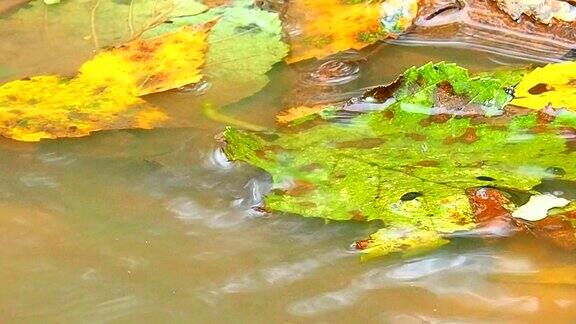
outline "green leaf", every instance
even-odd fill
[[[543,177],[560,177],[572,181],[576,176],[575,153],[567,149],[566,139],[559,135],[565,127],[575,123],[574,115],[561,117],[552,122],[540,120],[537,114],[529,112],[525,115],[487,117],[482,110],[464,115],[458,106],[443,110],[442,115],[432,115],[430,110],[438,104],[438,90],[450,84],[453,92],[482,107],[499,107],[509,100],[503,88],[515,82],[486,74],[469,78],[465,69],[444,63],[407,70],[404,84],[396,93],[397,101],[383,111],[367,113],[342,121],[342,116],[322,121],[306,122],[297,126],[299,130],[279,131],[268,134],[229,128],[224,133],[226,144],[224,151],[230,160],[244,161],[271,174],[275,189],[265,197],[265,207],[273,211],[341,221],[348,220],[381,221],[383,229],[372,237],[365,252],[374,255],[427,246],[438,246],[447,234],[476,228],[473,210],[466,193],[466,189],[487,186],[531,192]],[[406,103],[414,104],[422,109],[406,109]],[[374,92],[369,91],[360,101],[368,99]],[[563,172],[549,173],[560,168]],[[391,236],[385,233],[403,233]]]
[[[212,100],[219,105],[229,104],[258,92],[267,84],[269,80],[266,74],[275,64],[283,59],[288,54],[288,47],[282,40],[281,22],[277,14],[263,10],[254,5],[253,1],[242,0],[234,2],[231,6],[218,7],[199,15],[172,19],[169,23],[160,25],[145,33],[145,38],[174,31],[182,26],[203,24],[212,21],[216,23],[208,36],[209,48],[206,56],[205,73],[211,85],[209,93],[203,98]]]
[[[488,74],[481,74],[471,77],[466,69],[454,64],[441,62],[436,64],[429,63],[423,66],[410,68],[395,82],[389,86],[379,87],[367,94],[373,98],[364,97],[362,101],[376,101],[389,103],[389,97],[378,98],[389,91],[396,102],[401,102],[401,107],[406,110],[417,110],[424,113],[433,114],[441,114],[452,110],[456,114],[482,113],[489,115],[502,114],[502,109],[512,98],[508,91],[522,79],[523,70],[505,71]]]

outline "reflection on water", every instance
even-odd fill
[[[443,250],[410,259],[391,257],[362,264],[346,244],[375,231],[379,224],[331,223],[286,215],[266,215],[254,209],[272,185],[268,175],[246,166],[228,164],[214,139],[224,126],[202,117],[191,98],[172,92],[148,98],[168,108],[183,112],[195,128],[100,133],[88,138],[24,144],[0,139],[0,322],[265,322],[356,322],[368,320],[386,323],[457,322],[517,322],[551,320],[573,323],[576,319],[576,286],[569,284],[552,285],[491,279],[494,274],[529,274],[552,266],[576,267],[575,255],[560,252],[526,235],[496,242],[474,239],[458,240]],[[301,93],[304,80],[319,82],[331,91],[307,92],[308,99],[321,101],[377,84],[390,82],[407,67],[431,61],[449,60],[480,70],[501,65],[501,59],[459,50],[408,48],[385,45],[372,48],[370,61],[338,57],[309,66],[277,67],[265,95],[257,95],[225,110],[255,124],[272,125],[274,114],[288,103],[302,98],[281,97],[286,93]],[[57,66],[39,65],[41,51],[21,50],[29,54],[13,62],[11,78],[60,70],[73,70],[78,59],[61,60]],[[43,50],[72,51],[59,48]]]

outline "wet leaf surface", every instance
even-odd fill
[[[95,131],[115,129],[140,128],[152,128],[168,118],[163,111],[139,98],[132,95],[123,88],[85,83],[77,79],[67,79],[54,76],[39,76],[25,80],[13,81],[0,86],[0,134],[5,137],[21,141],[36,141],[64,137],[79,137],[86,136]]]
[[[552,166],[564,169],[563,180],[574,180],[575,170],[571,162],[573,152],[565,152],[566,140],[558,135],[562,128],[572,126],[576,120],[572,113],[553,121],[539,121],[536,112],[511,116],[507,125],[495,127],[491,121],[502,117],[486,117],[487,112],[483,110],[471,110],[467,115],[453,109],[442,110],[442,115],[432,115],[440,102],[437,93],[449,85],[457,93],[472,95],[478,103],[483,103],[482,94],[493,94],[502,91],[502,106],[506,103],[505,83],[489,74],[469,78],[466,71],[456,66],[439,64],[415,68],[406,72],[407,84],[396,92],[396,101],[381,112],[370,112],[343,120],[328,117],[323,123],[293,131],[279,131],[267,136],[229,128],[225,133],[225,152],[230,159],[247,162],[270,173],[276,189],[266,196],[265,205],[269,210],[311,217],[320,217],[332,220],[345,220],[382,221],[383,228],[369,239],[369,243],[363,251],[370,257],[400,251],[412,251],[439,245],[446,239],[446,234],[470,231],[478,225],[467,191],[474,187],[511,188],[518,191],[529,192],[538,184],[546,169]],[[294,185],[303,182],[308,183],[306,194],[294,194]],[[376,138],[372,145],[346,145]],[[505,208],[512,211],[519,207],[509,201]],[[546,128],[535,132],[540,123],[545,123]],[[525,161],[530,161],[531,168],[526,170]],[[362,101],[373,97],[364,96]]]

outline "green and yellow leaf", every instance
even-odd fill
[[[162,24],[145,33],[144,37],[151,37],[175,31],[182,26],[195,26],[214,21],[215,23],[208,36],[208,47],[204,72],[211,89],[202,97],[219,105],[229,104],[251,95],[262,89],[269,81],[266,73],[272,69],[273,65],[281,61],[288,54],[288,47],[282,40],[282,31],[281,24],[278,14],[263,10],[255,6],[253,1],[247,0],[236,0],[229,5],[211,9],[203,14],[172,19],[169,23]]]
[[[20,141],[38,141],[42,139],[49,139],[65,137],[77,137],[86,136],[93,132],[103,130],[138,128],[146,129],[153,128],[168,118],[164,112],[141,99],[132,95],[123,88],[117,88],[112,85],[86,83],[76,79],[66,79],[55,76],[40,76],[25,80],[13,81],[0,86],[0,135]]]
[[[504,192],[509,188],[532,195],[543,177],[561,178],[567,180],[576,180],[575,152],[566,150],[567,140],[558,133],[567,126],[576,125],[576,116],[569,113],[548,119],[539,118],[537,112],[497,116],[497,112],[511,99],[507,89],[515,84],[521,75],[518,71],[470,76],[466,70],[452,64],[441,63],[410,69],[404,74],[396,90],[392,91],[394,102],[380,102],[382,93],[389,93],[391,89],[375,88],[350,103],[380,105],[379,110],[346,118],[343,114],[326,115],[323,120],[301,123],[297,130],[280,130],[267,134],[228,128],[224,134],[226,144],[223,150],[230,160],[244,161],[271,174],[275,189],[265,197],[265,207],[272,211],[336,220],[376,221],[381,223],[383,229],[368,240],[363,251],[372,256],[439,246],[454,233],[472,230],[477,224],[467,190],[488,186]],[[450,100],[446,101],[446,93],[450,94]]]

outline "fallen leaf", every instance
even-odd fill
[[[405,256],[410,256],[436,249],[450,242],[438,233],[434,231],[403,230],[397,229],[381,229],[370,236],[365,247],[361,250],[363,254],[363,260],[368,260],[372,258],[385,255],[396,252],[400,252]]]
[[[291,53],[286,62],[292,63],[307,59],[314,58],[320,59],[335,53],[350,49],[359,50],[385,37],[399,34],[403,32],[410,26],[418,11],[418,1],[387,0],[383,2],[364,0],[297,0],[289,2],[285,18],[285,23],[291,47]]]
[[[22,141],[38,141],[44,138],[75,137],[86,136],[95,131],[113,129],[142,128],[154,128],[169,117],[160,109],[142,100],[138,96],[174,88],[200,80],[202,76],[199,69],[203,62],[203,52],[206,47],[206,28],[199,29],[185,28],[178,32],[147,40],[134,41],[117,48],[102,52],[81,67],[79,76],[71,79],[54,76],[41,76],[10,82],[0,86],[0,134],[6,137]]]
[[[167,23],[158,26],[145,33],[144,37],[150,37],[167,33],[176,30],[182,26],[194,26],[216,21],[208,36],[209,47],[207,52],[204,72],[211,88],[202,98],[212,100],[219,106],[232,103],[240,99],[251,95],[262,89],[269,81],[266,73],[288,53],[288,47],[282,40],[281,23],[277,14],[263,10],[255,6],[252,0],[236,0],[229,6],[214,8],[200,15],[176,18]]]
[[[396,101],[383,110],[348,116],[325,117],[323,123],[304,122],[296,130],[281,130],[265,134],[229,128],[224,133],[225,142],[224,151],[230,160],[246,162],[271,174],[274,188],[265,198],[265,209],[273,211],[342,221],[347,220],[382,221],[383,228],[368,239],[363,251],[369,257],[400,251],[439,245],[440,239],[448,239],[451,233],[471,231],[478,225],[467,191],[473,188],[489,187],[504,190],[509,188],[529,193],[539,183],[546,169],[552,167],[564,170],[559,177],[565,180],[576,180],[576,166],[571,162],[575,153],[566,151],[566,139],[558,134],[560,130],[576,121],[576,116],[572,115],[553,121],[539,121],[537,112],[499,117],[486,116],[484,109],[463,115],[459,109],[445,109],[441,115],[432,115],[438,90],[450,86],[453,91],[466,97],[471,94],[480,106],[497,102],[503,105],[511,98],[497,99],[505,89],[507,83],[491,74],[468,77],[466,71],[454,65],[438,64],[408,70],[404,77],[415,82],[396,92]],[[293,195],[292,186],[297,183],[308,183],[306,194]],[[369,90],[362,98],[353,101],[374,99],[374,92]],[[546,123],[547,127],[532,133],[540,123]],[[507,124],[495,126],[496,121],[504,118]],[[406,233],[393,236],[386,233]],[[532,168],[525,168],[528,160]],[[417,236],[410,240],[410,233]],[[512,204],[510,210],[518,208]]]
[[[13,81],[0,86],[0,135],[20,141],[38,141],[45,138],[76,137],[86,136],[95,131],[115,129],[141,128],[146,129],[152,128],[168,118],[166,114],[159,109],[132,95],[123,88],[116,88],[112,85],[85,83],[77,79],[66,79],[55,76],[39,76],[24,80]]]
[[[572,251],[576,251],[576,205],[573,203],[560,210],[552,210],[547,217],[541,220],[524,224],[527,229],[536,236],[551,243],[556,246],[564,250]]]
[[[207,47],[206,36],[209,27],[200,26],[196,28],[186,27],[179,31],[162,36],[146,40],[135,40],[118,47],[109,49],[98,54],[91,60],[81,66],[78,77],[79,81],[87,84],[108,85],[124,89],[131,94],[139,96],[181,87],[185,85],[196,83],[202,79],[202,75],[200,69],[204,62],[204,53]]]
[[[395,81],[388,85],[375,87],[366,92],[362,96],[353,98],[340,107],[316,105],[312,107],[300,106],[283,111],[277,117],[278,122],[285,124],[297,122],[312,115],[331,110],[361,111],[382,110],[395,103],[399,102],[403,109],[409,111],[417,111],[442,118],[444,113],[459,115],[476,115],[480,114],[497,115],[502,113],[502,109],[513,97],[508,93],[520,80],[524,72],[523,70],[518,70],[489,74],[481,74],[471,77],[466,69],[454,64],[445,63],[429,64],[423,66],[410,68]],[[436,122],[432,118],[430,122]]]
[[[525,76],[518,85],[515,90],[515,98],[511,103],[514,105],[534,109],[543,109],[547,107],[551,107],[559,109],[566,109],[576,111],[576,62],[564,62],[566,63],[550,64],[541,68],[537,68]]]
[[[466,191],[473,209],[476,226],[475,234],[488,237],[494,236],[498,236],[502,237],[511,235],[515,230],[520,230],[515,223],[510,211],[514,207],[502,191],[492,188],[481,187],[483,188],[472,188]]]

